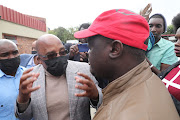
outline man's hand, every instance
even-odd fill
[[[80,61],[85,62],[89,61],[88,60],[88,52],[80,52]]]
[[[36,79],[37,81],[37,79],[39,75],[39,73],[31,73],[29,72],[33,70],[33,68],[31,68],[23,72],[23,74],[20,80],[19,90],[18,101],[20,103],[24,103],[28,102],[29,99],[31,95],[31,92],[35,91],[41,87],[39,86],[32,88],[33,83]]]
[[[148,22],[149,20],[149,16],[152,11],[152,5],[150,3],[142,10],[140,10],[140,15],[144,17]]]
[[[75,55],[79,53],[79,50],[77,45],[73,45],[70,47],[70,51],[69,58],[72,59],[73,59]]]
[[[77,83],[81,83],[83,85],[75,85],[75,87],[79,89],[84,90],[84,92],[82,93],[75,94],[75,96],[80,97],[88,97],[93,100],[98,100],[98,91],[95,84],[91,78],[90,80],[90,77],[82,73],[77,73],[78,75],[83,77],[86,79],[82,79],[77,76],[75,78]]]

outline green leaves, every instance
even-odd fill
[[[165,34],[175,34],[173,25],[169,25],[167,28],[167,30]]]
[[[49,34],[53,34],[57,36],[59,39],[60,37],[60,39],[62,42],[66,43],[67,40],[74,40],[75,38],[74,39],[74,34],[77,30],[78,32],[78,27],[73,27],[66,29],[62,27],[59,27],[53,30],[51,30],[50,29]]]

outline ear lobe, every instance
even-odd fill
[[[114,40],[112,43],[112,49],[110,53],[109,52],[109,57],[112,58],[116,58],[122,55],[123,47],[123,45],[121,41],[119,40]]]

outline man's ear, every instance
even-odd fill
[[[112,58],[116,58],[122,55],[123,47],[123,45],[121,41],[119,40],[114,40],[111,45],[112,49],[110,53],[109,52],[109,57]]]
[[[38,64],[42,64],[42,61],[38,55],[37,58]]]

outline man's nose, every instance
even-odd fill
[[[58,57],[61,55],[58,53],[57,56]]]
[[[156,27],[154,26],[152,27],[151,28],[151,32],[156,32]]]
[[[176,44],[175,42],[175,46],[180,46],[180,38],[178,38]]]

